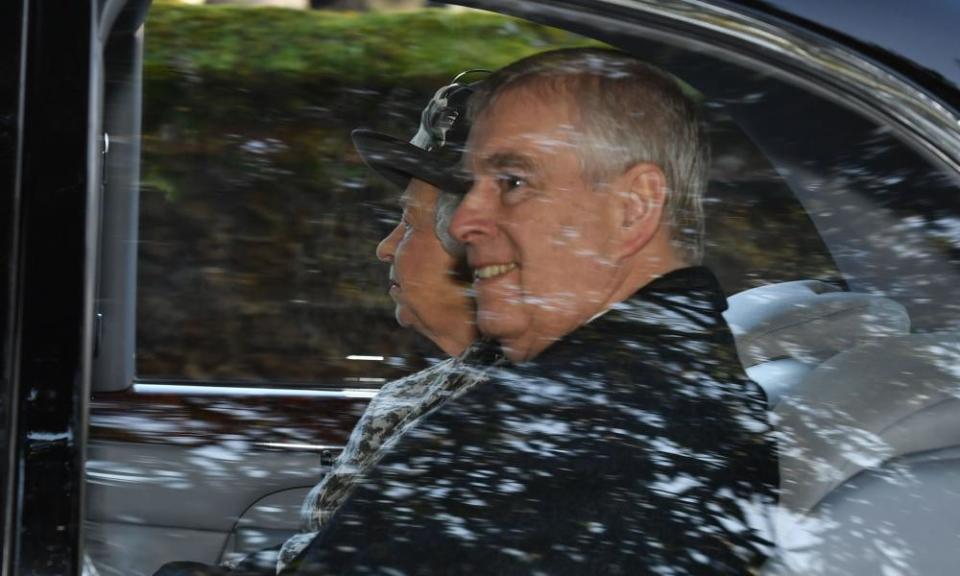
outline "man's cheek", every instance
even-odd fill
[[[563,286],[557,286],[555,290],[547,291],[543,293],[535,295],[528,295],[525,299],[525,303],[528,307],[536,309],[536,313],[540,314],[563,315],[568,314],[576,310],[584,299],[584,295],[565,290]]]

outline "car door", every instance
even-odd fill
[[[386,265],[375,258],[376,245],[396,223],[397,190],[361,165],[350,144],[350,131],[359,126],[412,133],[420,109],[438,87],[477,62],[464,51],[455,61],[415,66],[401,60],[383,69],[367,51],[391,52],[381,33],[414,31],[412,48],[454,36],[463,15],[438,11],[358,15],[251,8],[113,2],[102,29],[104,178],[95,307],[96,327],[86,471],[87,485],[85,551],[101,574],[149,574],[172,559],[217,563],[278,544],[300,529],[300,505],[342,447],[359,416],[380,385],[443,359],[440,351],[395,323]],[[474,25],[480,33],[505,32],[497,58],[517,44],[580,42],[574,35],[510,29],[508,19],[486,14]],[[262,50],[265,45],[283,46],[278,54]]]
[[[403,373],[376,360],[353,360],[320,344],[311,348],[297,339],[335,322],[307,302],[309,295],[289,293],[299,261],[282,260],[291,240],[286,228],[303,229],[287,212],[296,210],[297,194],[283,192],[291,183],[268,177],[256,161],[270,156],[260,148],[283,145],[256,119],[243,116],[208,121],[221,107],[262,105],[262,100],[220,97],[180,72],[154,64],[177,49],[176,43],[162,43],[163,34],[183,33],[169,20],[197,14],[195,7],[158,6],[149,12],[147,2],[114,2],[102,32],[104,180],[96,307],[97,325],[87,458],[86,553],[101,574],[151,574],[177,550],[179,558],[211,563],[274,545],[298,530],[300,503],[338,452],[383,375]],[[355,320],[382,332],[390,315],[377,310]],[[194,27],[182,37],[191,42],[212,42],[215,28]],[[265,258],[273,258],[290,276],[268,270]],[[371,355],[362,338],[354,338],[360,358]],[[272,186],[278,197],[265,199],[260,184]],[[280,219],[273,230],[261,219]],[[242,80],[231,85],[245,91]],[[222,191],[233,185],[233,197]],[[300,312],[314,316],[307,323]]]
[[[391,312],[381,299],[360,316],[313,302],[311,271],[317,262],[375,279],[376,263],[360,274],[341,256],[324,261],[322,241],[365,234],[354,255],[372,252],[379,226],[362,224],[360,214],[313,207],[281,192],[270,202],[256,196],[291,168],[270,159],[297,138],[274,101],[256,109],[227,97],[251,87],[206,82],[203,73],[218,62],[177,53],[192,49],[179,35],[167,53],[183,73],[165,116],[138,94],[148,67],[138,66],[144,5],[78,2],[68,7],[24,3],[24,61],[24,97],[6,101],[7,110],[19,109],[21,145],[8,197],[9,245],[7,407],[18,407],[6,503],[11,516],[6,560],[10,573],[78,573],[82,550],[98,561],[103,573],[148,574],[163,561],[192,559],[217,563],[226,553],[269,546],[296,528],[299,496],[319,478],[379,383],[419,367],[430,354],[387,336]],[[955,274],[956,238],[952,231],[957,154],[956,113],[895,71],[808,30],[751,12],[698,4],[478,2],[479,7],[505,11],[643,54],[688,80],[727,118],[718,131],[720,167],[714,175],[713,261],[728,292],[808,278],[904,303],[921,336],[947,337],[955,331],[953,299],[948,289]],[[343,128],[379,121],[399,130],[412,126],[422,93],[353,87],[334,98],[301,102],[294,123],[335,115]],[[270,223],[292,216],[263,206],[284,207],[318,228],[287,244],[294,267],[272,278],[287,307],[308,309],[270,316],[270,305],[219,305],[261,281],[235,262],[257,262],[261,273],[277,252],[259,252]],[[385,185],[359,175],[362,169],[343,147],[320,138],[309,153],[325,156],[343,206],[357,199],[348,192],[360,188],[364,210],[382,215]],[[190,108],[254,124],[221,141],[196,135],[205,120]],[[166,22],[188,29],[208,16],[185,7],[167,9]],[[499,21],[478,40],[525,31],[529,23]],[[358,298],[374,287],[346,275],[341,293]],[[260,213],[217,220],[214,216],[258,200]],[[928,171],[920,196],[903,174],[882,169],[886,161],[912,176]],[[199,149],[200,169],[162,160]],[[324,326],[353,335],[333,346],[329,336],[315,337]],[[524,39],[529,50],[546,47],[553,32]],[[82,510],[81,457],[85,452],[88,502]],[[812,369],[836,370],[830,358],[818,358]],[[347,105],[362,98],[373,101],[363,113]],[[243,59],[229,61],[219,69],[243,71]],[[836,436],[839,419],[817,424]],[[476,51],[464,51],[458,64],[483,57]],[[218,236],[240,237],[236,245],[212,242]],[[895,243],[876,237],[877,228],[894,234]],[[213,192],[214,199],[198,200],[189,191]],[[860,163],[871,150],[894,151]],[[83,419],[91,391],[89,432]],[[230,174],[228,167],[246,164],[250,170]],[[291,324],[303,329],[277,338]],[[844,149],[865,154],[851,161]]]
[[[2,402],[4,467],[2,472],[4,524],[3,574],[76,573],[79,567],[83,485],[82,458],[85,436],[84,399],[89,386],[91,327],[90,288],[93,275],[92,245],[96,230],[97,146],[89,129],[95,94],[91,57],[96,6],[88,1],[56,5],[30,2],[8,2],[3,6],[2,164],[3,353]]]
[[[0,457],[6,464],[0,472],[0,492],[3,496],[0,506],[0,514],[4,527],[9,526],[10,516],[13,509],[8,489],[13,470],[10,457],[14,452],[15,422],[11,417],[11,408],[16,400],[12,367],[12,325],[15,308],[9,304],[15,272],[12,247],[15,243],[14,226],[17,205],[15,193],[18,171],[18,152],[20,108],[20,80],[22,16],[22,6],[18,3],[8,3],[0,9],[3,10],[0,55],[0,69],[7,71],[0,79],[0,175],[2,195],[3,235],[0,259],[3,263],[4,281],[0,286],[5,304],[2,308],[3,352],[0,358],[2,365],[2,383],[0,387]],[[10,543],[8,536],[10,532],[6,527],[3,531],[3,546],[6,550]],[[9,572],[8,564],[4,559],[2,571]]]

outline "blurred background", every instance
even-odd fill
[[[410,0],[243,0],[207,3],[156,1],[145,24],[142,179],[138,265],[137,372],[140,379],[377,386],[382,382],[419,369],[441,355],[429,342],[396,324],[387,290],[388,267],[375,259],[376,244],[397,222],[398,192],[362,164],[349,139],[350,130],[363,126],[406,138],[416,132],[420,111],[435,91],[467,68],[495,69],[525,56],[551,48],[598,44],[574,34],[495,14]],[[802,208],[764,157],[733,123],[722,117],[722,106],[707,100],[714,153],[712,181],[708,195],[707,258],[729,294],[767,282],[836,276],[832,261]],[[351,355],[382,357],[382,361],[349,361]],[[669,46],[656,57],[669,64]]]
[[[348,137],[353,128],[368,127],[406,138],[416,131],[420,111],[435,91],[465,68],[495,68],[542,49],[588,43],[577,36],[495,15],[460,9],[435,8],[413,0],[244,1],[230,3],[154,2],[145,26],[144,100],[138,284],[137,374],[142,379],[375,384],[420,368],[441,354],[427,341],[396,324],[387,290],[388,267],[374,258],[375,245],[397,222],[396,190],[363,166]],[[383,362],[347,361],[349,355],[383,356]]]

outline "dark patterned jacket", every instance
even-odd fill
[[[490,379],[443,405],[407,433],[360,484],[318,537],[283,573],[297,575],[355,573],[426,574],[741,574],[753,572],[770,553],[770,517],[778,484],[777,456],[766,417],[764,393],[743,374],[729,329],[721,315],[727,304],[712,273],[703,268],[686,268],[654,280],[631,298],[551,346],[533,361],[521,365],[491,369]]]

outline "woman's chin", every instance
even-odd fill
[[[401,327],[406,328],[417,329],[418,324],[415,317],[405,305],[397,304],[395,311],[395,318],[397,322]]]

